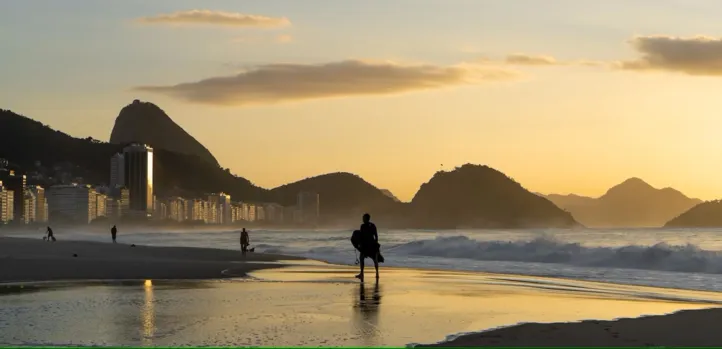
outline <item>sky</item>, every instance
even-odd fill
[[[382,0],[351,1],[317,0],[185,0],[61,1],[0,1],[0,107],[29,117],[74,136],[107,140],[120,109],[136,99],[155,103],[214,154],[222,166],[266,188],[329,172],[351,172],[407,201],[439,169],[449,170],[466,163],[483,164],[499,169],[533,192],[598,196],[629,177],[639,177],[656,187],[673,187],[690,196],[705,199],[722,198],[722,97],[722,23],[718,19],[722,2],[695,0]]]

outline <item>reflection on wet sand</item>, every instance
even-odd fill
[[[144,286],[145,293],[144,294],[144,303],[141,309],[141,314],[140,314],[142,326],[142,344],[146,346],[152,345],[153,336],[155,331],[155,313],[154,304],[153,285],[151,280],[146,280]]]
[[[164,347],[179,346],[226,347],[244,345],[363,347],[402,346],[412,343],[435,343],[454,333],[476,331],[523,322],[564,322],[591,319],[605,320],[719,306],[722,302],[722,293],[649,288],[547,278],[386,268],[382,285],[371,282],[361,284],[354,278],[355,268],[340,266],[300,266],[254,272],[254,280],[232,281],[152,281],[138,280],[115,283],[77,283],[72,288],[68,282],[24,285],[25,293],[10,292],[0,295],[0,346],[36,344],[76,346],[143,346]]]
[[[370,346],[379,345],[378,341],[378,337],[381,331],[379,329],[379,311],[382,297],[379,282],[377,281],[372,288],[369,284],[361,283],[358,286],[358,290],[354,295],[354,312],[353,319],[355,328],[365,345]]]

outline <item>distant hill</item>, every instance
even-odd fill
[[[137,100],[122,109],[115,121],[110,137],[110,143],[121,144],[136,142],[147,144],[156,149],[163,149],[178,153],[195,156],[216,166],[220,166],[210,151],[177,124],[159,107],[152,103]]]
[[[722,201],[718,200],[701,203],[667,222],[663,227],[672,228],[696,228],[694,227],[705,228],[722,227]]]
[[[99,185],[109,183],[110,157],[122,149],[122,145],[111,144],[89,138],[85,139],[75,138],[28,118],[6,110],[0,110],[0,158],[6,159],[16,167],[27,172],[41,174],[50,179],[38,184],[48,185],[60,180],[58,173],[69,172],[75,177],[82,177],[86,183]],[[234,197],[249,200],[261,200],[265,198],[265,190],[254,185],[246,179],[234,176],[228,171],[206,161],[202,161],[196,156],[182,154],[162,149],[156,149],[154,168],[155,191],[159,196],[172,194],[177,195],[199,196],[205,193],[225,191]]]
[[[562,208],[569,207],[576,207],[580,206],[585,207],[591,206],[596,204],[596,199],[589,197],[576,195],[576,194],[561,195],[557,194],[552,194],[548,195],[542,195],[550,200]],[[563,203],[563,207],[556,203]]]
[[[371,213],[374,221],[378,223],[392,224],[397,217],[403,214],[403,205],[387,195],[381,190],[356,175],[349,173],[340,172],[327,174],[309,178],[275,188],[270,191],[270,199],[283,205],[295,205],[297,194],[302,191],[315,192],[319,194],[320,198],[321,223],[328,225],[336,225],[349,224],[353,226],[360,224],[361,216],[365,213]]]
[[[450,228],[520,228],[543,227],[573,227],[579,225],[570,214],[560,209],[548,200],[528,191],[519,184],[495,169],[485,166],[467,164],[448,172],[438,171],[429,182],[423,184],[411,202],[411,221],[412,227],[441,229]]]
[[[559,207],[572,213],[576,220],[588,227],[660,227],[673,218],[703,201],[691,198],[672,188],[657,189],[638,178],[631,178],[611,188],[602,196],[598,198],[593,198],[574,195],[559,195],[553,194],[545,196]]]
[[[401,202],[390,190],[386,189],[380,189],[381,192],[385,195],[389,197],[395,201],[397,202]]]

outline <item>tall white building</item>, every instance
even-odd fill
[[[70,184],[72,185],[58,185],[50,187],[46,192],[49,209],[49,214],[53,221],[57,221],[81,223],[91,223],[97,216],[97,193],[88,185]]]

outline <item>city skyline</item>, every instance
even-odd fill
[[[155,102],[214,154],[221,165],[261,186],[268,188],[329,172],[352,172],[407,202],[434,172],[468,163],[486,164],[510,175],[532,192],[598,196],[629,177],[639,177],[656,187],[673,187],[692,197],[708,200],[722,197],[721,166],[716,163],[719,102],[714,97],[722,46],[714,16],[722,4],[699,1],[611,1],[593,4],[574,1],[400,1],[355,3],[270,1],[260,2],[212,1],[171,1],[106,3],[25,1],[0,4],[0,39],[7,51],[7,62],[0,70],[0,107],[24,114],[72,135],[107,140],[119,110],[135,98]],[[244,142],[263,152],[240,151]],[[231,91],[219,90],[216,82],[230,83]]]

